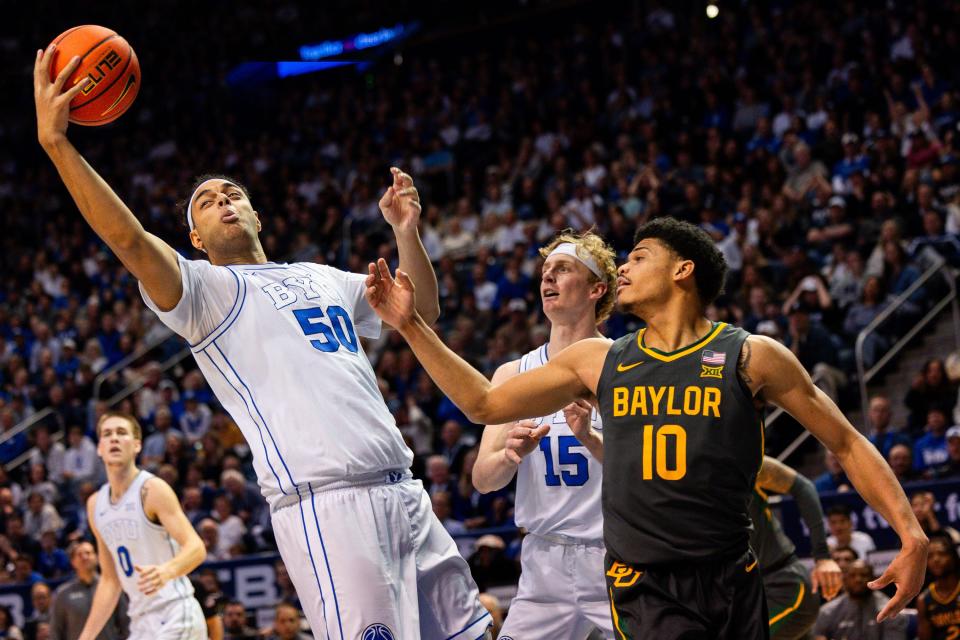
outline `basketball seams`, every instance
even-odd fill
[[[70,113],[94,102],[107,93],[126,73],[133,58],[133,53],[132,46],[124,40],[128,47],[125,64],[119,73],[111,80],[109,84],[102,89],[102,91],[85,102],[70,107]]]

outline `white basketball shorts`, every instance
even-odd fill
[[[478,600],[478,591],[467,564],[457,551],[456,545],[432,511],[430,500],[420,481],[410,479],[409,472],[391,472],[378,477],[378,482],[323,490],[301,490],[301,499],[273,511],[272,518],[277,545],[317,640],[476,640],[484,636],[492,620]]]
[[[500,640],[531,640],[544,638],[561,638],[573,640],[584,640],[596,627],[602,631],[605,638],[615,638],[604,573],[604,547],[599,541],[592,543],[577,542],[560,536],[543,536],[528,534],[523,540],[521,554],[521,574],[517,593],[509,608],[506,619],[499,636]]]

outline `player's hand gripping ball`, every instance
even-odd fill
[[[67,91],[79,83],[83,83],[83,89],[71,100],[69,121],[80,125],[99,126],[112,122],[129,109],[137,95],[141,81],[140,68],[137,56],[127,41],[112,30],[98,25],[84,25],[69,29],[58,36],[53,42],[57,46],[50,68],[51,83],[75,55],[80,57],[79,65],[64,84],[63,90]]]

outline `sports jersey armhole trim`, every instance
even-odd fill
[[[207,336],[197,343],[190,345],[191,350],[195,352],[203,351],[211,343],[222,335],[230,328],[237,318],[242,310],[245,300],[247,287],[244,279],[239,277],[232,269],[227,269],[237,282],[237,291],[235,299],[230,311],[224,319]]]
[[[146,478],[141,485],[140,490],[138,493],[137,499],[140,505],[140,510],[147,525],[156,530],[167,533],[165,527],[160,523],[152,521],[146,511],[145,503],[142,499],[142,494],[143,486],[153,478],[157,476],[150,475],[152,476]]]

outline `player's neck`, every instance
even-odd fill
[[[110,495],[111,501],[119,500],[125,493],[139,473],[139,469],[133,464],[117,467],[107,466],[107,472],[108,482],[110,486]]]
[[[231,250],[212,252],[208,254],[209,259],[211,263],[218,266],[239,265],[264,264],[268,262],[264,251],[258,239],[253,246],[245,247],[241,250]]]
[[[575,342],[589,338],[602,337],[597,328],[594,318],[592,315],[582,315],[577,321],[571,323],[561,322],[552,322],[549,340],[551,354],[558,353]]]
[[[938,596],[942,598],[948,597],[950,595],[955,591],[960,581],[956,573],[947,574],[935,580],[935,583]]]
[[[668,353],[676,351],[693,344],[707,336],[713,328],[713,323],[700,313],[673,313],[671,309],[667,308],[650,314],[645,314],[643,318],[647,322],[647,327],[643,335],[644,346]]]

